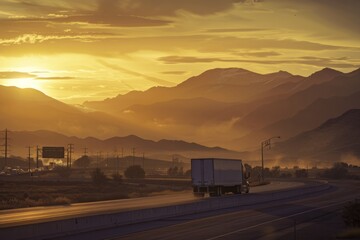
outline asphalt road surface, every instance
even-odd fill
[[[83,216],[96,215],[105,213],[109,213],[125,211],[147,208],[151,208],[185,203],[199,201],[200,199],[193,197],[192,191],[183,192],[174,194],[140,198],[116,200],[82,203],[68,205],[44,207],[39,207],[4,210],[0,211],[0,228],[36,223],[69,218],[73,218]],[[251,192],[258,192],[274,191],[283,189],[299,187],[304,184],[300,182],[278,182],[274,181],[272,184],[264,186],[255,187],[251,189]]]
[[[326,190],[294,198],[290,198],[271,202],[213,211],[205,213],[176,217],[102,230],[79,234],[56,239],[66,239],[70,240],[85,239],[91,240],[94,239],[128,240],[133,239],[139,240],[162,239],[200,239],[211,240],[220,239],[220,240],[241,239],[335,239],[340,230],[345,227],[341,217],[341,209],[345,203],[360,197],[360,185],[358,181],[330,182],[331,187]]]

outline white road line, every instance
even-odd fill
[[[345,202],[349,202],[351,200],[347,200],[339,203],[336,203],[321,207],[313,209],[308,210],[294,214],[268,221],[258,224],[254,225],[244,228],[240,229],[230,232],[220,235],[211,238],[205,239],[208,240],[213,240],[221,238],[227,236],[232,235],[232,234],[248,230],[254,228],[271,223],[285,219],[303,214],[318,210],[334,206],[344,204]]]

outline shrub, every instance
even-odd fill
[[[347,226],[352,227],[360,227],[360,200],[355,200],[354,202],[350,202],[345,205],[344,207],[342,216],[344,221]]]
[[[122,183],[123,179],[123,176],[118,173],[114,173],[113,175],[112,173],[112,178],[114,182],[121,183]]]
[[[109,180],[108,179],[104,172],[102,172],[100,168],[96,168],[91,174],[91,177],[93,181],[96,184],[100,184],[105,183]]]
[[[308,173],[306,169],[299,169],[295,171],[295,176],[298,178],[306,178],[308,177]]]
[[[325,171],[323,175],[323,176],[327,178],[340,179],[345,178],[348,174],[348,170],[345,164],[341,163],[335,163],[333,167],[332,168]]]
[[[137,165],[133,165],[133,166],[128,167],[125,171],[124,173],[127,178],[144,178],[145,176],[145,172],[143,168],[141,166]]]
[[[292,174],[290,173],[281,173],[280,176],[280,178],[291,178],[292,176]]]
[[[61,204],[70,204],[71,202],[71,200],[69,198],[61,196],[60,196],[58,197],[57,197],[53,200],[54,204],[58,205]]]
[[[69,178],[71,174],[71,169],[67,167],[61,166],[57,166],[55,169],[56,174],[60,177],[63,178]]]

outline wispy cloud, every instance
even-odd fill
[[[184,71],[165,71],[160,73],[163,73],[161,74],[176,75],[182,75],[188,72]]]
[[[71,80],[76,78],[73,77],[38,77],[35,79],[42,80]]]
[[[157,78],[153,77],[140,73],[130,70],[123,68],[117,65],[111,64],[107,62],[100,60],[98,61],[105,66],[114,70],[120,71],[134,76],[141,77],[146,80],[150,81],[155,84],[158,85],[167,86],[171,86],[175,84],[172,82]]]
[[[0,44],[3,45],[9,45],[30,44],[41,43],[45,41],[52,40],[75,39],[82,40],[94,40],[103,39],[109,36],[103,36],[99,34],[95,35],[49,35],[29,34],[24,34],[14,38],[4,39],[0,39]]]
[[[37,77],[36,75],[24,72],[0,72],[0,79],[9,79],[26,78],[33,78]]]
[[[245,63],[252,63],[268,65],[285,64],[299,64],[315,66],[322,67],[327,67],[348,68],[357,68],[359,64],[348,62],[346,58],[331,58],[309,57],[301,57],[293,59],[266,60],[250,59],[237,59],[215,58],[208,58],[185,56],[166,56],[158,58],[158,60],[166,64],[182,64],[201,63],[222,62]]]

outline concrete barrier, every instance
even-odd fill
[[[259,204],[283,199],[292,198],[325,190],[331,187],[326,182],[312,186],[307,186],[300,188],[276,191],[272,192],[243,195],[231,195],[222,197],[206,198],[200,201],[178,205],[166,206],[162,207],[142,209],[116,213],[88,216],[54,221],[41,223],[4,228],[0,228],[0,238],[9,240],[28,239],[37,239],[49,237],[62,236],[71,235],[78,232],[84,232],[92,230],[101,229],[155,220],[184,215],[199,213],[214,210]]]

